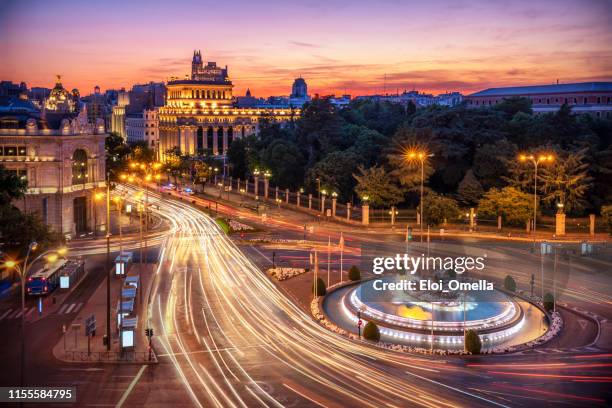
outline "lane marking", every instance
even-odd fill
[[[76,307],[73,312],[76,313],[78,312],[83,305],[83,303],[79,303]]]
[[[498,406],[506,408],[511,408],[507,406],[477,395],[448,385],[428,378],[419,375],[408,371],[406,373],[413,376],[432,383],[439,385],[458,392],[487,402],[492,404]]]
[[[144,371],[148,366],[143,364],[137,374],[127,388],[119,401],[115,407],[118,408],[122,407],[123,404],[129,396],[134,387],[139,380],[142,375]]]
[[[11,309],[7,310],[1,317],[0,315],[0,320],[2,320],[3,319],[13,311],[14,310]]]
[[[65,314],[67,314],[71,313],[71,310],[77,305],[74,303],[72,303],[65,312]]]
[[[68,305],[69,304],[63,304],[59,310],[58,310],[57,314],[61,314],[63,311]]]
[[[37,308],[33,307],[27,311],[25,315],[27,317]]]

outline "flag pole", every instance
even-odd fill
[[[331,286],[330,285],[330,274],[331,256],[331,238],[332,237],[328,236],[328,259],[327,278],[327,287]]]
[[[344,241],[343,234],[341,231],[340,242],[340,283],[344,282],[343,281],[343,257]]]

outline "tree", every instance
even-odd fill
[[[353,265],[349,268],[348,275],[349,280],[354,281],[359,281],[361,278],[360,270],[359,269],[356,265]]]
[[[372,167],[367,169],[359,165],[358,170],[359,174],[352,174],[357,182],[357,186],[355,187],[355,191],[360,197],[367,196],[371,205],[375,207],[383,207],[396,205],[403,200],[403,196],[401,190],[393,183],[383,167]]]
[[[543,305],[546,311],[551,312],[554,308],[555,299],[554,298],[552,294],[547,292],[544,296],[543,301]]]
[[[322,189],[326,189],[328,192],[335,191],[339,194],[340,198],[346,200],[350,198],[355,185],[355,181],[352,175],[356,170],[359,163],[359,157],[351,150],[343,152],[341,151],[332,152],[312,167],[308,174],[308,185],[313,186],[317,186],[316,179],[320,179]]]
[[[481,350],[482,344],[481,340],[476,331],[471,329],[466,331],[465,338],[464,337],[465,347],[466,351],[472,354],[480,354]]]
[[[516,283],[512,276],[508,275],[505,277],[504,284],[504,288],[509,291],[514,292],[516,291]]]
[[[512,97],[508,98],[504,98],[502,102],[495,105],[493,109],[503,112],[510,118],[511,118],[516,114],[520,112],[527,114],[532,114],[532,106],[531,102],[529,98],[521,97]]]
[[[544,195],[542,201],[551,205],[555,203],[561,204],[562,208],[567,212],[584,209],[589,204],[583,199],[592,185],[592,178],[588,173],[588,163],[585,162],[585,155],[588,148],[584,148],[575,152],[559,153],[557,159],[553,164],[547,166],[542,169],[542,177]]]
[[[303,166],[305,160],[298,146],[294,143],[286,140],[276,139],[262,152],[261,157],[262,165],[270,170],[272,174],[272,182],[280,187],[297,189],[301,184],[304,178],[304,173]]]
[[[405,187],[410,191],[419,191],[421,183],[421,162],[418,160],[409,160],[406,154],[410,151],[415,151],[430,152],[431,148],[428,143],[434,138],[430,129],[425,129],[417,130],[405,127],[399,129],[394,136],[392,149],[387,156],[389,163],[393,169],[390,174],[398,180],[401,185]],[[427,159],[424,163],[423,174],[423,184],[427,185],[429,178],[434,172],[432,165],[431,160]]]
[[[472,169],[475,177],[479,180],[484,190],[494,187],[500,188],[503,184],[503,178],[508,176],[508,165],[509,161],[514,160],[517,153],[517,147],[504,138],[496,141],[493,143],[485,144],[477,148],[474,154]]]
[[[457,192],[458,198],[461,203],[467,206],[471,206],[477,204],[479,200],[482,196],[484,192],[481,185],[474,175],[473,171],[470,168],[466,173],[463,179],[459,184]]]
[[[56,234],[34,214],[23,214],[19,209],[12,205],[11,201],[23,197],[27,188],[27,181],[16,174],[9,171],[0,165],[0,241],[2,244],[2,251],[10,254],[16,258],[24,256],[30,243],[34,241],[38,243],[42,250],[61,239]]]
[[[131,152],[130,147],[125,143],[123,138],[117,132],[111,132],[105,139],[106,163],[106,169],[109,174],[111,180],[115,181],[119,180],[119,174],[127,169],[128,158]]]
[[[247,138],[238,138],[233,140],[228,149],[227,158],[230,165],[230,173],[232,177],[244,179],[246,178],[249,172],[249,143]]]
[[[506,224],[515,225],[524,225],[533,215],[533,197],[513,187],[506,187],[500,190],[494,188],[488,191],[479,202],[478,211],[481,216],[496,218],[501,215]]]
[[[16,173],[8,171],[4,166],[0,165],[0,206],[5,206],[10,204],[12,200],[22,198],[27,188],[27,179],[19,177]]]
[[[180,147],[175,147],[166,151],[165,171],[174,177],[174,184],[178,184],[178,178],[188,166],[188,161],[187,163],[186,157],[181,155]]]
[[[374,322],[370,321],[366,323],[366,324],[363,331],[363,336],[365,339],[377,342],[380,341],[380,332],[378,327]]]
[[[130,144],[131,151],[131,159],[137,162],[150,163],[156,161],[156,154],[154,150],[150,148],[147,141],[141,141]]]
[[[324,296],[326,293],[326,287],[325,283],[322,278],[318,277],[316,281],[316,292],[317,296]],[[313,284],[312,291],[313,289],[313,295],[315,292],[315,284]]]
[[[429,192],[424,198],[422,205],[423,205],[423,221],[425,225],[438,225],[444,222],[445,220],[450,221],[457,219],[459,217],[460,211],[456,201],[450,198],[442,196],[434,192]]]
[[[609,205],[601,207],[601,215],[605,226],[606,224],[609,234],[611,234],[612,236],[612,205]]]

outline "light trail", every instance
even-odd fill
[[[281,389],[268,389],[260,384],[278,384],[281,388],[292,389],[283,385],[298,382],[301,389],[291,397],[301,403],[327,404],[319,401],[339,400],[348,406],[408,406],[441,407],[505,405],[472,392],[402,370],[415,369],[440,378],[467,375],[466,369],[437,358],[432,359],[391,352],[347,339],[324,328],[285,296],[219,228],[215,221],[188,203],[160,198],[157,193],[149,193],[149,200],[154,206],[152,211],[169,220],[172,227],[159,242],[161,263],[157,270],[153,293],[149,319],[161,334],[157,338],[164,350],[163,358],[167,357],[196,405],[221,407],[282,406],[287,402]],[[129,198],[137,190],[128,186],[118,186]]]

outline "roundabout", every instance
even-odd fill
[[[464,335],[466,330],[474,330],[481,338],[483,350],[504,349],[512,348],[536,340],[547,332],[550,324],[546,315],[539,307],[523,299],[498,290],[454,292],[446,291],[414,291],[408,290],[382,291],[375,288],[381,286],[381,280],[386,284],[396,283],[405,278],[387,276],[382,279],[368,280],[339,287],[328,294],[323,301],[322,308],[329,320],[339,327],[350,332],[358,333],[358,320],[374,322],[379,328],[382,342],[420,348],[442,350],[458,352],[463,350]]]

